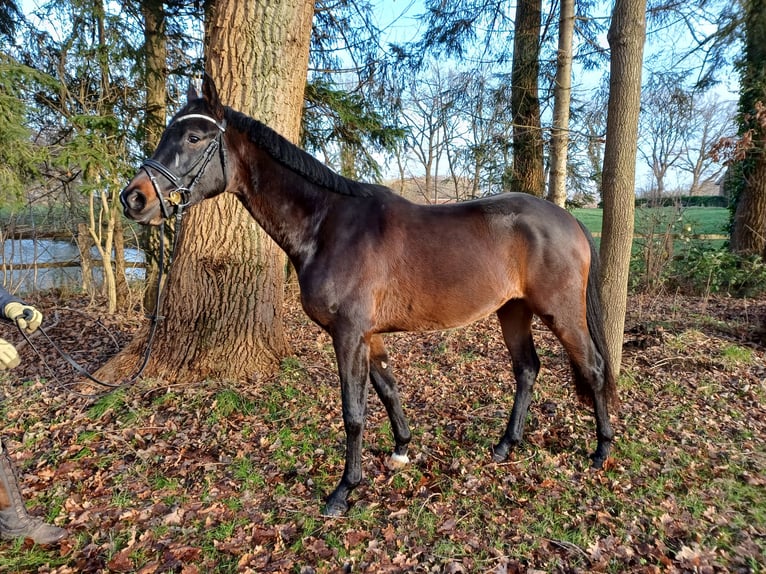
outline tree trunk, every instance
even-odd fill
[[[161,314],[166,317],[158,330],[151,359],[145,373],[168,380],[243,379],[272,373],[280,360],[289,350],[283,326],[283,306],[286,259],[284,254],[265,234],[232,194],[225,193],[188,210],[179,242],[178,253],[169,277],[167,295],[161,305]],[[214,78],[223,102],[264,122],[294,142],[298,142],[314,2],[306,0],[267,1],[218,0],[211,5],[206,24],[206,52],[207,72]],[[135,354],[143,345],[130,347]],[[129,360],[123,364],[129,368],[134,363]]]
[[[745,7],[745,47],[741,65],[740,130],[743,134],[752,129],[752,145],[747,151],[742,164],[742,174],[730,241],[732,251],[743,254],[761,255],[766,259],[766,111],[763,107],[766,102],[766,0],[752,0],[742,3]]]
[[[81,222],[78,226],[78,231],[76,239],[80,256],[80,262],[82,281],[82,287],[85,293],[87,293],[92,304],[95,298],[95,289],[93,277],[93,260],[90,249],[94,244],[87,224]]]
[[[607,348],[615,375],[619,373],[622,351],[624,323],[627,298],[628,275],[634,227],[635,183],[635,169],[637,149],[643,51],[646,29],[646,0],[616,0],[608,35],[611,50],[610,65],[610,86],[602,183],[602,197],[604,205],[602,237],[600,251],[602,270],[601,295],[604,310]]]
[[[574,11],[574,0],[561,0],[560,6],[559,37],[556,78],[554,88],[554,104],[550,151],[550,171],[548,195],[548,199],[561,207],[565,206],[567,194],[566,187],[566,182],[569,133],[569,116],[571,97],[572,46],[575,16]]]
[[[758,141],[753,140],[758,149],[754,149],[749,152],[750,157],[746,160],[743,167],[744,181],[736,206],[730,240],[730,247],[733,252],[745,255],[760,255],[766,259],[766,139],[762,134]]]
[[[127,309],[130,302],[130,292],[126,272],[125,249],[124,232],[121,207],[119,201],[119,192],[115,191],[110,199],[111,205],[110,210],[111,224],[114,230],[114,257],[115,279],[115,286],[117,305],[119,309]]]
[[[512,77],[511,107],[513,118],[513,168],[509,191],[526,192],[543,198],[544,192],[543,145],[538,92],[541,16],[541,0],[519,0],[516,11]]]
[[[96,244],[103,261],[103,289],[108,301],[108,310],[110,314],[126,304],[128,296],[124,273],[124,264],[121,270],[114,267],[111,261],[124,259],[124,253],[116,251],[124,246],[115,242],[115,230],[119,223],[120,215],[118,195],[119,189],[115,176],[109,175],[105,177],[95,176],[97,181],[103,186],[100,193],[99,217],[94,219],[93,204],[91,204],[91,233],[96,237],[103,238],[103,243]],[[98,32],[98,48],[97,57],[100,73],[100,97],[96,106],[97,113],[101,116],[114,117],[114,98],[109,65],[105,22],[106,16],[103,0],[93,0],[93,14]],[[118,280],[117,272],[123,271],[122,283]],[[120,138],[114,137],[113,141],[118,142]]]
[[[141,7],[144,18],[146,107],[144,122],[145,137],[144,148],[148,158],[157,147],[166,122],[167,108],[166,102],[167,82],[167,52],[166,19],[162,0],[144,0]],[[166,256],[173,239],[171,226],[164,224],[158,227],[146,227],[141,230],[141,245],[146,257],[145,278],[145,288],[143,302],[144,310],[151,314],[155,309],[157,290],[163,288],[159,281],[159,265],[160,233],[165,233]]]

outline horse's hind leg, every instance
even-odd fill
[[[532,312],[523,300],[512,300],[507,303],[496,312],[500,322],[505,343],[511,355],[516,383],[516,391],[512,410],[506,430],[500,441],[493,449],[493,459],[497,462],[502,462],[506,459],[511,448],[521,442],[525,421],[532,396],[532,388],[540,368],[540,362],[535,350],[531,332]]]
[[[370,377],[373,387],[383,404],[389,418],[395,442],[395,447],[391,457],[392,466],[401,466],[408,463],[407,448],[411,438],[411,433],[401,405],[396,382],[389,363],[387,353],[381,336],[377,335],[371,338],[370,345]]]
[[[593,405],[597,432],[597,449],[591,456],[593,468],[602,468],[604,461],[608,458],[614,436],[608,412],[609,401],[606,386],[606,367],[604,359],[598,351],[592,339],[584,318],[578,321],[577,306],[573,304],[559,307],[568,311],[555,316],[542,315],[543,320],[559,339],[564,347],[570,359],[577,395],[583,403]]]

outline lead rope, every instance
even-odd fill
[[[162,282],[165,273],[165,235],[164,230],[160,234],[160,256],[158,264],[158,282],[154,310],[150,317],[151,323],[143,358],[135,373],[121,383],[112,383],[101,380],[90,373],[55,342],[41,325],[38,330],[63,359],[79,374],[97,385],[111,389],[123,388],[133,384],[140,377],[147,365],[151,354],[152,346],[158,325],[165,317],[159,314],[163,294],[169,283],[167,278],[163,287]],[[87,394],[74,391],[60,381],[53,370],[48,364],[40,350],[33,344],[29,336],[22,328],[17,318],[16,325],[24,338],[29,345],[38,356],[48,371],[59,386],[76,395],[88,398],[96,397],[98,393]],[[168,267],[171,265],[175,256],[181,229],[183,206],[179,206],[175,213],[174,236]]]

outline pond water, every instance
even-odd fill
[[[66,287],[75,289],[82,285],[81,270],[79,264],[79,250],[73,242],[45,239],[4,240],[2,258],[3,267],[0,279],[5,287],[17,293],[26,293],[37,290]],[[144,254],[140,249],[125,248],[125,256],[128,266],[127,273],[129,281],[144,279],[144,269],[140,267],[130,267],[130,263],[144,263]],[[16,266],[55,262],[71,262],[71,266],[55,268],[41,268],[17,269]],[[97,267],[93,272],[95,282],[100,283],[102,279],[101,269]],[[100,260],[100,256],[94,247],[90,252],[94,259]]]

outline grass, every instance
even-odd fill
[[[703,207],[689,207],[681,209],[681,221],[678,221],[678,210],[671,207],[662,207],[660,208],[637,208],[634,217],[635,232],[639,234],[648,232],[659,222],[672,223],[679,231],[693,234],[710,235],[726,234],[730,212],[726,208]],[[592,233],[602,233],[603,208],[578,208],[572,210],[573,215],[583,222]]]
[[[745,364],[746,365],[752,364],[754,357],[754,353],[752,349],[747,347],[743,347],[738,345],[727,345],[721,349],[721,355],[724,363],[728,370],[737,366]]]
[[[98,399],[88,411],[88,416],[92,419],[100,419],[108,412],[121,410],[125,405],[125,389],[120,389],[109,393]]]

